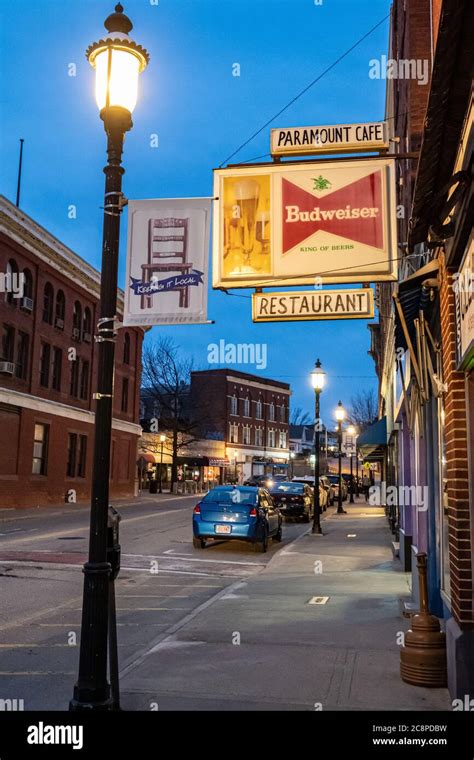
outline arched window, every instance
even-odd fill
[[[258,400],[256,403],[256,418],[259,419],[263,419],[263,406],[261,397],[260,396]]]
[[[52,324],[53,320],[54,291],[51,283],[47,282],[44,287],[43,304],[43,321],[49,324]]]
[[[16,306],[18,299],[13,296],[18,292],[19,282],[18,278],[19,272],[17,263],[14,259],[10,259],[7,264],[6,268],[5,289],[5,300],[9,305]]]
[[[82,314],[82,308],[80,303],[77,300],[74,304],[73,315],[72,338],[77,341],[81,340]]]
[[[31,299],[33,298],[33,277],[31,272],[28,268],[23,271],[24,280],[23,287],[23,297]]]
[[[128,365],[129,363],[130,365],[130,335],[127,331],[124,335],[123,359],[123,363]]]
[[[84,308],[83,323],[83,327],[82,338],[85,342],[90,343],[91,341],[91,328],[92,322],[91,311],[89,307]]]
[[[64,329],[65,309],[65,296],[63,290],[58,290],[56,295],[55,316],[55,326],[60,329]]]

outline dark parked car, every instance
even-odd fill
[[[282,517],[279,509],[275,506],[271,496],[266,489],[256,487],[234,486],[218,486],[209,491],[195,507],[193,511],[193,544],[195,548],[205,548],[207,539],[224,540],[238,539],[250,542],[259,550],[266,552],[269,537],[277,541],[282,541]]]
[[[285,518],[300,518],[305,522],[309,522],[313,514],[313,489],[307,484],[295,482],[281,482],[275,485],[270,492],[275,504],[279,507],[282,514]]]

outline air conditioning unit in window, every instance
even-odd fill
[[[15,370],[15,365],[13,362],[5,361],[0,361],[0,373],[3,374],[9,375],[13,375]]]
[[[80,336],[80,332],[79,328],[73,328],[72,333],[72,338],[78,340],[79,340]]]
[[[91,341],[91,334],[87,332],[84,332],[83,335],[83,341],[86,343],[90,343]]]
[[[22,297],[22,298],[20,302],[20,308],[26,311],[31,312],[32,312],[33,308],[33,301],[31,298],[27,297]]]
[[[62,329],[64,328],[64,320],[58,317],[56,317],[55,320],[55,327]]]

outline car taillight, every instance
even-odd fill
[[[254,507],[250,510],[249,515],[251,517],[257,517],[257,512],[256,507]]]
[[[201,512],[200,504],[199,504],[195,506],[193,511],[195,515],[196,514],[200,514]]]

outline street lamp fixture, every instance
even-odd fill
[[[350,452],[350,497],[349,502],[354,504],[354,487],[353,466],[353,456],[354,452],[353,449],[353,444],[352,442]],[[356,435],[356,428],[351,424],[347,429],[347,433],[354,439]]]
[[[124,170],[121,166],[124,136],[133,127],[131,115],[136,103],[139,72],[144,70],[149,60],[148,52],[128,36],[134,25],[124,13],[122,5],[118,4],[104,23],[108,34],[88,48],[86,56],[96,72],[96,99],[107,136],[108,163],[105,168],[105,189],[101,281],[99,312],[96,340],[98,345],[97,360],[97,389],[93,396],[95,403],[94,444],[90,525],[89,558],[84,567],[84,587],[79,666],[79,672],[70,709],[75,711],[110,710],[114,707],[107,675],[107,663],[109,624],[109,587],[111,579],[111,566],[108,561],[107,542],[114,364],[116,332],[118,254],[119,250],[120,216],[123,205],[122,178]]]
[[[316,360],[315,367],[311,373],[311,383],[315,393],[315,437],[314,470],[313,520],[312,533],[322,535],[320,520],[320,432],[321,428],[320,413],[320,394],[324,387],[326,374],[322,369],[320,359]]]
[[[339,486],[338,491],[338,505],[336,514],[346,514],[346,512],[342,506],[342,423],[346,416],[346,413],[341,401],[339,401],[335,412],[335,416],[338,424],[337,426],[338,436],[338,482]]]
[[[159,492],[161,495],[162,491],[162,476],[163,456],[163,451],[164,443],[166,440],[166,436],[162,434],[160,436],[160,462],[159,483]]]

